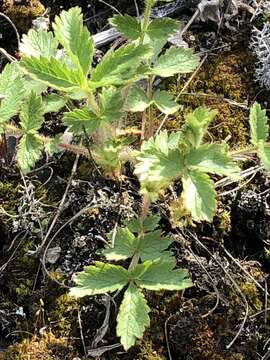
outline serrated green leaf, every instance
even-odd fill
[[[151,182],[155,189],[157,185],[166,186],[171,179],[180,175],[184,165],[184,158],[177,146],[176,138],[174,134],[168,135],[167,131],[161,131],[155,138],[153,137],[143,143],[139,154],[137,157],[138,162],[136,165],[135,172],[139,177],[141,184],[146,185],[151,187]]]
[[[103,88],[101,93],[99,97],[100,99],[100,120],[108,122],[112,122],[116,120],[120,120],[121,116],[122,116],[123,100],[121,91],[119,89],[112,87],[108,87],[110,88]]]
[[[160,216],[158,215],[148,215],[144,220],[142,226],[141,225],[141,220],[138,218],[133,218],[125,222],[125,224],[129,229],[131,231],[135,233],[138,233],[142,231],[145,232],[154,231],[158,226],[158,224],[160,220]]]
[[[159,217],[149,217],[145,226],[149,229],[153,229],[152,231],[144,233],[146,230],[143,224],[142,229],[139,223],[139,218],[132,222],[128,222],[128,227],[118,229],[116,233],[112,231],[108,236],[112,243],[113,247],[107,246],[103,252],[107,260],[116,260],[114,261],[124,260],[133,257],[136,252],[142,261],[155,259],[170,254],[170,253],[164,251],[172,242],[171,238],[162,236],[160,230],[154,230],[156,228]],[[136,236],[131,232],[130,227],[135,229]]]
[[[55,153],[59,151],[59,146],[61,135],[57,135],[54,139],[51,139],[51,141],[47,142],[44,144],[44,148],[46,152],[49,156],[51,156]]]
[[[174,257],[167,261],[163,259],[158,259],[151,261],[146,261],[142,264],[138,264],[132,271],[132,275],[134,276],[135,282],[139,287],[154,291],[167,290],[173,291],[174,290],[181,290],[193,286],[192,281],[188,278],[188,274],[186,270],[182,269],[174,269],[176,265]]]
[[[0,75],[0,94],[1,98],[0,103],[0,133],[2,132],[5,124],[12,116],[16,115],[18,111],[22,101],[24,94],[24,90],[23,81],[17,68],[16,64],[7,64],[4,69]]]
[[[85,85],[85,80],[79,70],[72,69],[65,64],[57,61],[53,58],[48,59],[44,57],[34,58],[36,57],[23,58],[19,64],[25,73],[29,74],[33,78],[40,81],[53,88],[60,91],[64,91],[68,92],[79,88]]]
[[[64,114],[63,121],[65,125],[69,127],[70,131],[77,135],[82,134],[84,134],[84,130],[85,131],[89,134],[93,133],[100,125],[101,121],[89,108],[85,107],[82,108],[73,110],[74,111],[65,112]]]
[[[252,105],[252,106],[250,110],[249,120],[251,136],[251,141],[254,145],[258,144],[260,140],[266,141],[269,135],[269,130],[268,119],[266,115],[266,110],[261,108],[260,104],[256,102]]]
[[[119,173],[122,163],[120,158],[120,154],[125,146],[123,142],[119,141],[119,139],[113,139],[108,139],[102,146],[98,146],[94,145],[92,148],[92,152],[96,163],[99,165],[106,171],[110,174],[115,173]],[[105,123],[101,123],[101,131],[111,131],[111,127]]]
[[[113,17],[109,19],[110,24],[114,27],[126,37],[131,40],[135,40],[139,38],[141,35],[141,23],[134,17],[127,15],[114,15]]]
[[[197,148],[202,141],[208,126],[215,117],[218,111],[203,107],[197,107],[192,113],[188,113],[185,117],[185,124],[183,128],[181,138],[183,143],[184,143],[190,148]]]
[[[152,20],[147,29],[147,34],[151,39],[152,41],[156,41],[159,39],[167,41],[168,37],[174,33],[179,29],[180,23],[177,21],[170,18],[164,18],[160,19],[156,19]]]
[[[165,255],[171,254],[165,251],[171,244],[172,243],[172,239],[171,238],[162,236],[160,230],[156,230],[148,233],[143,236],[140,240],[138,252],[142,261],[150,260],[154,260]]]
[[[143,294],[137,287],[130,285],[125,292],[123,300],[120,306],[119,312],[117,318],[117,336],[120,336],[121,343],[126,351],[135,344],[136,338],[142,338],[146,327],[149,327],[150,323],[150,319],[148,313],[150,312],[150,308],[148,307],[147,302]]]
[[[106,257],[107,260],[116,260],[114,261],[124,260],[132,257],[134,254],[137,248],[138,243],[137,239],[133,234],[128,228],[119,228],[116,233],[112,232],[108,235],[109,238],[113,244],[113,248],[109,246],[107,246],[103,252],[103,253]]]
[[[17,159],[19,166],[23,173],[27,173],[35,164],[38,159],[39,159],[43,146],[42,142],[36,138],[37,137],[33,134],[25,134],[20,140],[18,147],[17,158]]]
[[[222,144],[202,144],[197,149],[193,149],[186,155],[186,162],[187,166],[194,168],[203,172],[232,177],[238,178],[240,171],[239,167],[233,162],[231,158],[228,154],[226,145]]]
[[[94,51],[94,43],[90,34],[87,28],[83,24],[83,18],[80,7],[74,7],[66,11],[62,11],[60,15],[56,17],[53,26],[54,31],[56,37],[62,46],[64,47],[73,63],[80,68],[85,76],[88,74],[92,62]]]
[[[139,86],[135,85],[130,88],[127,99],[126,103],[126,107],[127,111],[136,112],[141,112],[145,110],[149,105],[150,107],[151,102],[148,98],[146,94]]]
[[[20,52],[27,56],[32,56],[36,57],[41,56],[47,57],[47,58],[55,56],[57,51],[58,43],[57,38],[56,40],[51,32],[47,32],[43,30],[38,30],[30,29],[28,33],[22,36],[22,40],[20,46]]]
[[[183,189],[182,196],[185,208],[190,212],[194,220],[199,221],[204,220],[208,221],[212,221],[216,208],[216,195],[213,182],[208,175],[203,173],[198,170],[190,170],[182,177]]]
[[[175,102],[171,94],[164,90],[158,90],[154,93],[153,100],[154,103],[161,112],[167,115],[175,113],[179,108],[181,106]]]
[[[77,297],[81,297],[94,295],[101,294],[109,292],[113,292],[117,290],[121,290],[129,281],[129,272],[122,267],[117,265],[107,264],[100,262],[96,262],[95,265],[92,265],[84,267],[83,271],[76,274],[74,278],[75,286],[70,289],[70,294]]]
[[[48,87],[47,85],[40,81],[32,79],[29,75],[25,75],[24,78],[24,86],[25,90],[28,94],[32,92],[35,92],[36,94],[40,94],[46,91]]]
[[[189,49],[172,47],[164,53],[166,54],[160,56],[158,60],[154,66],[151,70],[151,74],[163,77],[169,77],[181,73],[187,73],[191,72],[195,70],[198,64],[198,57]]]
[[[67,99],[61,96],[54,93],[52,93],[48,95],[43,97],[44,113],[57,112],[63,108],[67,102]]]
[[[143,61],[151,56],[151,50],[147,45],[142,45],[136,46],[131,44],[129,45],[125,45],[121,47],[115,51],[108,51],[100,63],[96,67],[93,71],[91,81],[89,82],[89,86],[95,88],[113,85],[113,86],[125,84],[132,80],[133,81],[138,80],[146,76],[146,67],[141,65]]]
[[[270,172],[270,144],[266,143],[262,141],[259,141],[258,146],[258,155],[262,164],[268,172],[269,170]]]
[[[33,133],[40,129],[41,126],[43,121],[44,107],[42,102],[42,98],[40,95],[36,95],[33,91],[26,99],[23,103],[21,108],[20,117],[20,125],[22,129],[23,129],[25,133],[28,133],[32,132]]]

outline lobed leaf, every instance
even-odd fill
[[[20,168],[23,173],[27,173],[34,166],[36,162],[39,158],[42,150],[43,148],[43,143],[33,134],[26,134],[21,137],[18,147],[17,158],[17,160]]]
[[[193,149],[186,155],[186,164],[190,167],[199,170],[203,172],[234,177],[238,178],[240,170],[238,166],[233,162],[231,158],[228,154],[226,150],[226,145],[220,144],[202,144],[197,149]]]
[[[125,224],[129,229],[131,231],[134,233],[138,233],[142,231],[145,232],[154,231],[158,226],[158,224],[160,220],[160,216],[158,215],[148,215],[144,220],[142,224],[141,225],[141,220],[138,218],[133,218],[125,222]]]
[[[166,54],[161,55],[154,66],[151,70],[151,74],[163,77],[169,77],[181,73],[187,73],[191,72],[195,70],[198,64],[198,57],[189,49],[172,47],[164,53]]]
[[[13,116],[17,114],[20,106],[23,99],[24,93],[24,88],[23,81],[17,68],[16,64],[7,64],[4,69],[0,75],[0,133],[1,133],[6,122]]]
[[[59,95],[54,93],[52,93],[48,95],[43,97],[44,113],[57,112],[61,110],[65,105],[67,103],[67,99],[62,96]]]
[[[147,304],[147,302],[143,294],[136,286],[130,285],[125,292],[124,297],[120,306],[119,311],[117,318],[117,329],[116,327],[117,335],[120,337],[121,343],[126,351],[135,344],[136,338],[142,338],[146,327],[150,326],[150,320],[149,315],[150,309]]]
[[[56,55],[58,44],[57,38],[54,38],[53,33],[42,30],[38,30],[30,29],[28,33],[22,36],[22,40],[19,47],[21,52],[26,56],[32,56],[36,57],[43,56],[47,58],[53,57]]]
[[[171,179],[180,175],[184,165],[184,159],[178,148],[179,134],[172,134],[168,135],[167,131],[161,131],[155,138],[153,137],[143,143],[139,154],[137,157],[138,162],[136,165],[135,172],[138,176],[141,182],[146,184],[147,186],[151,186],[150,182],[158,184],[161,186],[166,186]]]
[[[29,74],[33,79],[38,80],[55,89],[61,91],[66,91],[66,92],[74,90],[84,86],[85,79],[82,76],[81,72],[78,70],[70,68],[66,64],[59,62],[53,58],[48,59],[45,57],[41,57],[37,58],[30,56],[32,57],[22,59],[19,64],[25,73]]]
[[[92,38],[87,28],[83,24],[83,16],[79,7],[74,7],[66,11],[62,11],[60,15],[56,17],[53,26],[54,31],[55,35],[59,42],[65,49],[70,58],[75,65],[80,68],[85,77],[87,76],[92,62],[94,51],[94,43]]]
[[[153,260],[157,258],[170,255],[170,253],[163,251],[168,248],[172,241],[169,237],[163,237],[160,230],[153,230],[144,234],[145,228],[144,230],[136,226],[135,222],[131,223],[129,222],[128,226],[135,227],[135,232],[139,233],[136,236],[131,232],[129,227],[121,228],[115,233],[113,232],[109,233],[109,238],[113,247],[107,246],[103,252],[107,260],[116,260],[114,261],[124,260],[133,257],[136,252],[142,261],[149,260]],[[150,216],[147,223],[148,228],[152,228],[158,224],[156,222],[157,218],[155,216],[152,220]]]
[[[122,267],[117,265],[107,264],[100,262],[96,262],[95,265],[86,266],[82,272],[76,274],[74,278],[75,286],[70,289],[70,294],[77,297],[83,297],[87,295],[94,295],[101,294],[109,292],[113,292],[117,290],[121,290],[129,281],[129,272]]]
[[[174,290],[181,290],[193,286],[192,281],[188,278],[188,274],[186,270],[182,269],[174,269],[176,265],[174,257],[169,260],[165,261],[162,259],[156,259],[152,261],[146,261],[141,264],[139,264],[133,269],[132,273],[135,279],[136,283],[139,287],[154,291],[167,290],[173,291]]]
[[[93,112],[86,107],[81,107],[83,108],[73,110],[68,112],[65,112],[64,115],[63,121],[65,125],[69,127],[70,131],[77,135],[82,134],[84,134],[84,130],[85,131],[89,134],[93,133],[99,127],[101,122]]]
[[[114,247],[107,246],[103,252],[103,253],[106,257],[107,260],[116,260],[114,261],[124,260],[132,257],[136,251],[137,249],[138,244],[138,240],[128,228],[119,228],[116,233],[112,232],[108,235],[109,239],[110,239],[113,246]]]
[[[109,19],[110,24],[114,27],[126,37],[131,40],[135,40],[139,38],[142,34],[141,29],[141,23],[134,17],[127,15],[114,15],[113,17]]]
[[[269,127],[267,123],[268,119],[266,115],[266,110],[261,108],[260,104],[256,102],[252,105],[252,106],[250,110],[249,120],[251,136],[251,141],[254,145],[258,144],[260,140],[266,141],[269,135]]]
[[[182,178],[183,188],[182,196],[185,208],[190,212],[195,221],[199,221],[204,220],[208,221],[212,221],[216,208],[216,195],[213,181],[211,180],[209,176],[203,173],[198,170],[193,169],[188,171]]]
[[[202,141],[208,126],[212,120],[216,117],[217,111],[204,107],[199,107],[192,112],[193,113],[188,113],[185,118],[185,124],[182,131],[182,137],[181,135],[182,142],[186,144],[190,148],[196,148],[200,145]]]
[[[164,256],[168,257],[167,256],[171,255],[171,253],[163,250],[168,248],[171,244],[172,243],[172,239],[171,238],[162,236],[160,230],[156,230],[148,233],[143,236],[140,240],[138,252],[142,261],[150,260],[154,260],[158,258],[162,258]]]
[[[103,88],[101,93],[99,97],[100,99],[100,120],[112,123],[112,122],[116,120],[120,120],[121,116],[122,116],[123,100],[121,91],[119,89],[112,87],[108,87],[110,88]]]
[[[141,112],[145,110],[149,105],[150,107],[151,102],[148,98],[146,94],[138,85],[133,85],[129,90],[129,91],[125,107],[126,107],[127,111],[136,112]]]
[[[180,23],[177,21],[170,18],[163,18],[161,19],[155,19],[151,21],[147,29],[147,34],[150,38],[152,41],[163,40],[167,41],[168,37],[176,32],[179,28]]]
[[[89,82],[89,86],[95,88],[113,85],[113,86],[125,84],[132,80],[138,80],[146,76],[146,70],[145,66],[141,66],[142,62],[151,56],[151,50],[148,46],[144,45],[136,46],[132,44],[130,45],[125,45],[121,47],[115,51],[112,50],[107,52],[100,63],[96,67],[93,71],[91,81]]]
[[[180,107],[180,105],[175,102],[171,94],[164,90],[158,90],[154,93],[153,100],[154,103],[161,112],[167,115],[175,113]]]
[[[20,124],[25,133],[34,133],[38,130],[39,130],[41,126],[44,119],[43,117],[44,111],[44,109],[42,101],[42,97],[39,95],[37,95],[33,92],[29,94],[29,95],[23,103],[21,108],[20,117]]]
[[[263,142],[264,141],[259,141],[258,146],[258,153],[260,160],[262,164],[268,172],[269,170],[270,172],[270,144]]]
[[[44,144],[44,148],[47,154],[50,155],[50,156],[59,151],[59,144],[61,140],[61,135],[58,135],[54,138],[50,140],[52,141],[47,142]]]

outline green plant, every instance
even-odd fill
[[[96,295],[111,292],[119,291],[125,288],[125,290],[117,318],[117,334],[121,339],[121,343],[126,351],[135,344],[135,340],[142,337],[145,329],[150,323],[149,315],[150,309],[144,296],[143,289],[154,291],[165,290],[182,290],[193,285],[188,276],[187,271],[182,269],[174,269],[176,265],[175,260],[170,251],[165,251],[172,242],[171,238],[162,236],[161,232],[158,228],[158,223],[160,219],[158,216],[149,216],[144,219],[133,219],[127,222],[125,227],[118,229],[116,233],[113,232],[108,235],[112,243],[103,252],[107,260],[112,261],[122,261],[131,259],[128,269],[123,266],[100,262],[96,262],[95,265],[86,266],[83,271],[77,274],[74,278],[76,286],[71,289],[71,294],[80,297],[88,295]]]
[[[182,193],[183,207],[191,214],[193,219],[198,221],[205,220],[211,221],[215,213],[216,207],[216,194],[213,181],[206,173],[235,177],[239,176],[239,169],[229,156],[227,144],[201,144],[208,126],[215,116],[217,112],[201,107],[186,116],[186,121],[182,131],[170,134],[166,131],[162,131],[155,137],[151,138],[143,143],[138,158],[135,171],[139,178],[141,186],[141,192],[148,195],[151,200],[156,200],[161,190],[167,187],[176,179],[181,178],[183,190]]]
[[[23,36],[21,46],[22,59],[16,63],[8,65],[1,74],[2,96],[0,119],[0,133],[12,131],[22,135],[18,153],[18,162],[21,169],[25,172],[32,168],[43,150],[51,153],[61,147],[87,155],[88,149],[72,147],[61,143],[60,138],[52,139],[42,136],[40,130],[44,122],[43,115],[48,112],[58,111],[65,106],[69,110],[63,114],[63,122],[74,135],[82,138],[86,135],[92,137],[94,144],[93,155],[107,172],[114,170],[116,174],[121,167],[121,148],[126,146],[126,141],[119,141],[116,130],[120,127],[122,114],[135,109],[138,96],[145,96],[143,110],[150,106],[156,106],[165,113],[175,112],[179,107],[165,91],[152,92],[152,85],[156,76],[167,77],[177,73],[193,71],[197,64],[197,57],[189,50],[178,48],[171,48],[163,54],[160,53],[169,35],[178,30],[178,23],[171,19],[150,21],[150,11],[155,1],[147,0],[144,18],[142,22],[128,16],[116,16],[110,21],[121,30],[128,26],[129,32],[122,30],[129,39],[128,43],[118,48],[109,50],[100,63],[93,69],[92,64],[93,56],[95,51],[92,37],[84,25],[80,9],[76,7],[62,12],[52,25],[54,33],[41,30],[30,30],[28,34]],[[16,127],[9,122],[10,118],[20,112],[20,126]],[[100,161],[102,152],[108,154],[108,147],[114,161]],[[138,81],[143,79],[147,81],[147,94],[138,85]],[[77,109],[73,100],[80,100],[80,107]],[[59,45],[63,46],[63,51],[58,50]],[[55,91],[49,94],[48,87]],[[112,170],[112,163],[116,168]]]
[[[156,0],[147,0],[143,20],[126,16],[115,15],[110,21],[128,40],[127,44],[108,51],[99,64],[93,68],[94,45],[92,37],[84,25],[80,9],[76,7],[62,12],[53,25],[54,33],[31,30],[23,37],[21,46],[22,60],[6,66],[0,77],[0,134],[12,132],[20,135],[17,157],[20,168],[23,172],[28,172],[39,158],[42,151],[51,154],[62,148],[87,156],[91,155],[105,172],[119,177],[124,162],[131,159],[135,162],[135,173],[140,181],[143,200],[141,215],[116,232],[109,235],[112,246],[105,249],[104,256],[109,261],[124,261],[124,266],[100,262],[87,267],[75,277],[75,285],[70,292],[76,296],[95,295],[125,289],[117,320],[117,332],[125,349],[133,345],[136,339],[142,337],[144,330],[149,324],[149,309],[142,290],[181,290],[192,285],[185,270],[175,269],[176,263],[168,248],[172,240],[161,235],[158,225],[159,218],[148,214],[151,201],[156,201],[161,192],[176,181],[181,181],[182,191],[179,201],[178,216],[191,216],[195,221],[212,220],[216,209],[216,194],[213,182],[208,174],[239,178],[239,169],[232,157],[242,153],[257,153],[266,169],[270,171],[270,145],[266,143],[269,133],[265,111],[257,104],[253,105],[250,112],[251,146],[231,153],[226,144],[205,144],[203,140],[208,126],[216,115],[216,111],[201,107],[188,115],[181,131],[173,133],[163,131],[153,137],[154,122],[153,107],[167,115],[175,113],[180,107],[168,92],[153,87],[156,77],[166,78],[177,74],[193,72],[199,60],[189,49],[172,47],[163,51],[169,35],[178,30],[179,24],[171,19],[150,19],[151,10]],[[44,115],[49,112],[56,112],[64,108],[63,123],[82,143],[84,138],[91,138],[93,145],[88,149],[80,145],[63,143],[60,136],[50,138],[43,135]],[[133,138],[118,136],[117,129],[122,127],[121,118],[128,112],[141,112],[141,147],[137,150],[127,149]],[[19,114],[19,125],[10,119]],[[129,266],[125,266],[127,259],[131,259]],[[58,50],[59,45],[63,47],[62,52]]]

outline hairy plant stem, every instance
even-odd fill
[[[252,154],[257,152],[257,147],[255,146],[249,146],[244,148],[231,151],[230,150],[230,154],[231,156],[244,155]]]
[[[146,32],[150,22],[151,13],[155,0],[146,0],[145,3],[145,8],[143,20],[142,25],[142,33],[140,39],[140,44],[143,44]],[[141,134],[141,141],[142,143],[145,139],[146,126],[147,116],[146,110],[142,113]],[[147,94],[149,99],[153,98],[152,97],[152,89],[153,77],[150,77],[147,82]],[[151,108],[148,109],[149,118],[151,119]]]
[[[63,149],[76,154],[77,155],[81,155],[87,157],[89,157],[89,153],[87,148],[83,146],[79,145],[69,144],[60,142],[57,146],[61,149]],[[24,131],[14,125],[10,124],[6,124],[5,127],[6,133],[21,136],[25,134]],[[35,136],[38,140],[44,144],[48,144],[53,141],[53,139],[49,137],[43,136],[45,135],[36,134]]]
[[[150,138],[153,134],[153,130],[154,126],[153,121],[151,104],[147,109],[143,111],[142,115],[141,132],[141,142]],[[153,84],[155,77],[156,76],[150,76],[147,82],[147,95],[148,99],[152,99],[153,95]],[[147,115],[148,112],[148,117]]]
[[[99,105],[98,104],[93,93],[89,91],[87,97],[87,104],[93,111],[96,115],[99,115],[100,111]]]
[[[141,44],[143,43],[146,31],[149,25],[150,21],[150,19],[152,8],[154,4],[154,0],[146,0],[146,4],[145,8],[143,21],[142,26],[142,35],[140,40]]]
[[[139,219],[140,221],[140,231],[138,234],[138,238],[137,236],[138,242],[143,240],[145,231],[144,230],[143,223],[148,213],[151,201],[150,200],[149,196],[146,194],[144,194],[140,217]],[[130,263],[128,270],[131,270],[138,264],[139,260],[139,252],[135,252]]]
[[[148,109],[148,124],[147,139],[151,137],[153,135],[154,131],[154,126],[152,112],[152,106],[150,105]],[[153,95],[153,84],[155,77],[156,76],[151,76],[148,80],[147,89],[147,93],[148,99],[152,99]]]

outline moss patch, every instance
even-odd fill
[[[72,351],[72,347],[67,344],[67,340],[62,338],[57,339],[54,335],[50,334],[46,334],[40,338],[34,336],[31,340],[25,339],[23,342],[15,344],[9,347],[5,353],[0,354],[0,360],[53,360],[63,360],[61,359],[71,360],[75,358],[78,354]]]
[[[224,53],[215,58],[210,58],[199,72],[186,91],[181,95],[179,100],[183,107],[183,111],[178,113],[174,119],[168,121],[166,126],[170,129],[176,129],[181,127],[184,121],[184,115],[199,106],[203,105],[218,110],[218,114],[215,120],[209,128],[208,141],[214,140],[219,141],[226,139],[231,146],[245,146],[249,140],[248,131],[248,112],[246,108],[248,104],[248,100],[254,96],[254,85],[251,81],[252,76],[246,72],[247,67],[251,73],[254,60],[249,53],[237,50],[233,53]],[[176,78],[167,86],[174,96],[178,96],[185,82],[182,78],[179,82]]]

